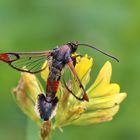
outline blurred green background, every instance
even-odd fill
[[[78,41],[86,43],[94,44],[98,47],[119,57],[121,63],[117,63],[102,55],[89,49],[78,49],[83,54],[87,53],[94,58],[95,61],[92,81],[94,81],[98,71],[107,60],[111,60],[113,67],[113,71],[112,82],[116,82],[120,84],[121,90],[127,92],[128,96],[121,106],[119,113],[117,114],[112,122],[100,124],[81,127],[77,126],[73,126],[64,128],[64,133],[60,133],[57,129],[53,136],[53,140],[80,140],[140,140],[140,90],[139,86],[140,80],[140,16],[140,1],[138,0],[83,0],[71,0],[69,1],[63,0],[0,0],[0,48],[4,51],[34,51],[47,50],[59,45],[64,44],[70,41]],[[12,97],[11,92],[12,88],[16,86],[20,77],[20,73],[10,68],[5,63],[0,63],[0,140],[27,140],[27,135],[29,135],[27,128],[29,129],[27,117],[19,110]],[[36,137],[36,130],[31,130],[33,137]],[[34,138],[30,138],[30,140],[35,140]]]

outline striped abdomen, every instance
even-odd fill
[[[54,62],[50,68],[50,72],[46,83],[46,96],[43,95],[45,94],[40,94],[37,101],[37,109],[41,118],[45,120],[49,120],[50,119],[55,115],[55,111],[57,106],[58,98],[56,96],[57,91],[58,91],[60,79],[61,77],[61,70],[53,66],[53,64],[55,64]]]
[[[60,77],[61,79],[61,71],[58,69],[52,66],[50,69],[50,72],[47,80],[46,87],[46,99],[49,103],[50,102],[55,98],[56,94],[57,90],[58,92]]]

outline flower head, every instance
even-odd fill
[[[43,89],[40,83],[34,75],[25,73],[21,73],[21,79],[17,87],[14,91],[14,95],[18,104],[23,111],[25,113],[41,127],[41,136],[43,140],[48,137],[51,131],[56,128],[60,128],[60,130],[63,126],[70,125],[85,125],[99,123],[109,121],[111,121],[116,113],[119,111],[120,103],[126,98],[126,93],[120,93],[120,89],[119,85],[114,83],[110,83],[111,76],[112,72],[112,67],[110,62],[106,62],[100,71],[94,83],[86,91],[89,97],[89,102],[81,101],[76,100],[73,96],[61,82],[57,95],[59,99],[58,105],[54,119],[54,121],[49,121],[42,124],[41,119],[35,114],[34,110],[35,102],[37,98],[38,94],[42,93]],[[93,59],[86,55],[83,57],[78,57],[75,69],[82,83],[85,88],[90,79],[90,74],[93,63]],[[73,91],[77,96],[81,96],[81,90],[76,81],[74,77],[75,76],[71,76],[71,80],[68,80],[67,83],[68,87],[73,90]],[[49,69],[48,68],[41,73],[42,78],[46,81],[49,73]]]

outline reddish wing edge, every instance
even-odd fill
[[[22,63],[25,61],[26,61],[26,64],[22,66],[25,66],[25,68],[28,61],[28,66],[34,63],[38,63],[36,62],[40,63],[40,61],[44,61],[49,59],[52,55],[53,51],[42,51],[40,52],[16,52],[4,53],[0,54],[0,61],[2,61],[9,64],[11,67],[19,71],[24,72],[32,73],[33,74],[38,73],[46,69],[47,65],[43,69],[41,68],[38,70],[30,71],[32,70],[25,70],[27,69],[17,67],[15,63],[15,65],[13,64],[20,60],[24,61]],[[35,61],[31,61],[31,60],[35,59],[36,59]],[[36,66],[38,65],[34,65],[34,67]]]

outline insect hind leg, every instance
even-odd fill
[[[36,111],[39,116],[40,117],[44,120],[47,121],[53,118],[55,116],[58,100],[58,98],[56,97],[50,102],[47,101],[45,95],[43,94],[39,94],[38,97],[36,105]]]

